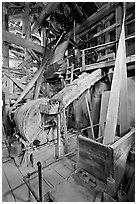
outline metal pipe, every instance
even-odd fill
[[[42,168],[41,162],[37,162],[38,169],[38,173],[39,185],[39,202],[42,202],[42,176],[41,172]]]

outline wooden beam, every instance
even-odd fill
[[[106,2],[95,2],[95,4],[98,8],[102,8],[100,7],[104,6],[104,4],[108,3]]]
[[[43,72],[42,72],[39,77],[36,83],[36,87],[35,91],[34,100],[38,98],[39,94],[42,81]]]
[[[49,15],[49,14],[55,10],[57,6],[60,2],[47,2],[44,9],[42,11],[40,15],[37,19],[35,23],[34,23],[32,27],[32,31],[30,32],[34,33],[37,32],[38,29],[42,23],[44,19],[46,19]]]
[[[122,22],[122,5],[118,5],[118,6],[115,11],[115,21],[116,23],[121,22]],[[118,40],[120,36],[121,28],[122,25],[118,27],[116,27],[116,35],[115,33],[116,37],[116,40]],[[118,44],[117,42],[116,46],[116,50],[117,50]]]
[[[63,114],[63,120],[64,134],[64,153],[67,154],[68,152],[68,142],[67,129],[67,125],[66,114],[66,110],[64,107],[63,111],[62,116]]]
[[[106,119],[107,112],[109,99],[110,93],[110,91],[104,91],[102,94],[101,101],[100,116],[100,123],[99,121],[100,127],[99,132],[99,136],[103,136],[104,132],[104,130]]]
[[[64,108],[68,107],[69,105],[70,104],[76,99],[89,88],[94,85],[94,83],[101,79],[102,77],[101,70],[99,69],[86,76],[82,76],[78,79],[74,80],[71,84],[67,86],[62,90],[51,98],[54,100],[61,100],[62,104]],[[52,111],[52,109],[51,107],[50,114],[56,108],[54,107]]]
[[[86,104],[89,118],[91,129],[91,131],[92,135],[88,135],[90,139],[95,139],[94,131],[93,126],[91,115],[90,108],[89,110],[88,98],[87,94],[89,95],[90,98],[89,88],[87,91],[87,93],[86,95],[85,96]]]
[[[110,3],[106,5],[105,5],[96,12],[96,13],[91,16],[86,20],[79,26],[76,27],[75,32],[76,30],[76,35],[80,34],[81,33],[91,26],[99,21],[104,17],[109,14],[113,11],[114,11],[117,6],[118,6],[119,2],[115,2],[117,3]],[[65,35],[72,37],[74,32],[74,30],[71,31],[67,34]]]
[[[107,115],[106,120],[106,124],[104,132],[104,135],[103,144],[109,144],[113,142],[114,142],[116,128],[117,122],[118,114],[120,99],[122,96],[122,100],[123,104],[120,105],[123,106],[124,106],[124,110],[122,110],[122,114],[124,117],[120,118],[126,122],[122,123],[123,125],[122,131],[125,133],[128,131],[127,112],[127,88],[126,65],[126,57],[125,42],[124,23],[124,19],[123,22],[121,34],[119,42],[116,60],[113,77],[112,83],[111,90],[108,107]],[[115,101],[115,105],[114,107],[114,103]],[[122,84],[123,82],[123,86]],[[125,95],[125,99],[124,97]]]
[[[30,81],[26,86],[24,90],[21,94],[17,100],[11,108],[11,111],[18,103],[19,102],[25,97],[25,96],[33,86],[38,79],[40,75],[44,75],[43,74],[45,67],[47,67],[46,71],[45,72],[47,78],[49,75],[52,76],[54,72],[58,70],[58,69],[57,65],[55,68],[54,66],[52,70],[50,70],[48,65],[48,68],[47,65],[51,63],[53,56],[54,52],[56,49],[56,47],[54,48],[49,52],[45,58],[45,59],[42,66],[40,68],[34,75],[32,79]]]
[[[22,84],[17,80],[15,80],[17,79],[10,76],[6,73],[4,74],[11,80],[22,90],[24,90],[25,86]]]
[[[23,68],[32,61],[32,57],[30,56],[29,58],[18,65],[17,68],[22,69]]]
[[[52,77],[53,73],[55,73],[59,68],[58,64],[56,63],[63,58],[64,58],[64,54],[67,48],[68,44],[68,40],[66,41],[65,41],[57,46],[56,47],[54,50],[53,55],[50,61],[50,64],[52,65],[48,66],[47,67],[45,73],[46,78],[48,78]],[[36,87],[34,99],[35,97],[35,99],[38,98],[39,93],[40,89],[40,87],[42,80],[42,75],[44,74],[41,74],[38,79],[37,82]],[[45,58],[43,55],[42,66],[45,61]]]
[[[61,150],[61,135],[60,130],[61,120],[61,116],[59,112],[57,115],[57,143],[55,147],[55,155],[56,159],[60,158],[61,154],[60,156]]]
[[[42,55],[44,51],[44,47],[41,46],[35,43],[34,43],[31,41],[27,39],[25,39],[17,35],[15,35],[7,31],[4,31],[3,29],[2,34],[2,38],[3,42],[12,43],[16,45],[20,46],[24,48],[27,48],[32,49],[38,53]]]
[[[78,138],[78,167],[81,168],[85,169],[85,170],[101,180],[105,182],[107,177],[112,174],[113,170],[113,162],[112,164],[113,158],[113,153],[111,148],[95,141],[91,139],[79,135]]]
[[[9,19],[8,10],[8,4],[7,2],[3,2],[2,7],[2,29],[4,32],[8,32],[8,17]],[[4,41],[2,44],[2,52],[3,62],[3,66],[8,67],[9,67],[9,45],[7,45]]]
[[[36,60],[39,66],[40,66],[40,60],[36,54],[32,49],[27,49],[28,52],[34,60]]]
[[[29,8],[30,10],[29,6],[29,2],[25,2],[25,12],[24,10],[22,21],[23,19],[23,24],[25,36],[26,39],[29,39],[30,37],[30,28],[29,13]]]
[[[115,143],[111,145],[111,149],[113,150],[114,162],[114,170],[115,168],[114,174],[114,178],[116,182],[116,188],[117,190],[119,186],[124,175],[126,168],[127,158],[129,154],[129,152],[133,144],[135,144],[135,128],[132,128],[130,132],[129,132],[121,138],[115,142]]]
[[[93,40],[94,40],[94,38],[100,37],[100,36],[109,32],[120,26],[120,23],[114,23],[114,24],[108,27],[103,30],[102,30],[99,32],[95,34],[90,38],[89,39],[84,41],[84,44],[83,42],[79,45],[82,46],[80,45],[85,44]],[[110,42],[110,41],[109,40],[109,42]]]

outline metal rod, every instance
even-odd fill
[[[39,202],[42,202],[42,176],[41,172],[42,168],[41,162],[37,162],[38,169],[38,173],[39,187]]]

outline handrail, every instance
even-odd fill
[[[98,49],[102,47],[104,47],[104,49],[108,46],[114,45],[115,44],[119,42],[119,40],[115,40],[115,41],[110,42],[98,45],[83,49],[84,50],[80,50],[81,54],[80,59],[81,57],[81,66],[78,68],[82,68],[82,70],[84,70],[86,66],[85,58],[86,58],[85,52],[91,50]],[[125,39],[125,41],[127,41],[131,39],[134,39],[135,37],[135,35],[131,36],[130,36]],[[68,57],[67,55],[67,59],[68,61],[70,57],[73,57],[73,55],[69,55]],[[71,68],[73,65],[73,64],[69,66],[68,65],[67,70]]]

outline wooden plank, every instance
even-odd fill
[[[93,192],[92,194],[91,191],[93,190],[90,191],[84,187],[80,185],[75,182],[71,182],[71,183],[64,180],[61,184],[56,187],[58,188],[53,189],[53,191],[51,193],[52,197],[53,197],[55,202],[93,202],[94,198]]]
[[[55,167],[54,168],[55,171],[65,179],[66,178],[67,178],[72,174],[73,170],[70,169],[65,166],[61,160],[60,164],[59,164]]]
[[[13,160],[10,161],[2,164],[4,165],[2,165],[3,171],[5,174],[12,189],[13,188],[17,187],[23,184],[22,176],[20,172],[16,166],[15,165]]]
[[[61,162],[63,163],[63,165],[67,167],[67,168],[72,170],[73,172],[75,170],[75,166],[76,162],[72,161],[72,160],[67,158],[66,156]]]
[[[131,184],[129,188],[129,190],[127,194],[127,198],[129,202],[135,202],[135,172],[131,183]]]
[[[30,57],[32,56],[28,57],[28,59],[27,59],[18,65],[17,68],[21,69],[22,68],[23,68],[32,61],[32,57]]]
[[[67,86],[57,94],[51,98],[54,100],[54,99],[61,100],[62,100],[63,107],[65,108],[77,98],[89,88],[96,82],[100,79],[102,78],[101,71],[101,70],[97,69],[99,70],[97,70],[92,73],[88,75],[84,74],[78,79],[75,80],[71,83],[72,84]],[[50,113],[52,113],[52,109],[51,108]],[[55,109],[53,106],[53,110]]]
[[[120,158],[121,155],[125,153],[127,154],[129,151],[132,145],[134,144],[135,140],[135,128],[132,128],[130,132],[125,135],[113,144],[111,146],[112,150],[113,148],[114,154],[114,158],[115,162],[118,158]]]
[[[118,189],[121,181],[123,177],[126,170],[126,164],[128,155],[132,145],[134,144],[135,140],[135,131],[134,127],[131,131],[117,141],[112,145],[111,146],[111,147],[113,151],[113,155],[114,169],[114,178],[116,182],[116,189]]]
[[[99,125],[100,123],[100,129],[99,136],[102,136],[104,134],[104,130],[106,119],[107,112],[109,99],[110,91],[106,91],[102,93],[101,101],[100,116],[100,120]]]
[[[41,46],[36,43],[34,43],[31,41],[27,39],[25,39],[17,35],[11,33],[7,31],[4,31],[3,29],[2,34],[2,38],[3,42],[12,43],[16,45],[20,46],[24,48],[32,49],[38,53],[41,54],[43,54],[44,50],[44,47]]]
[[[38,98],[40,90],[40,89],[42,82],[43,73],[42,72],[38,78],[37,83],[36,81],[36,86],[35,91],[34,100]]]
[[[87,43],[91,41],[95,38],[102,36],[100,35],[105,35],[105,34],[110,32],[119,26],[121,25],[118,23],[114,23],[114,24],[108,27],[103,30],[102,30],[95,34],[90,38],[84,41],[84,43]],[[107,41],[110,42],[110,41],[111,40]],[[83,44],[82,42],[81,45]]]
[[[33,86],[40,75],[44,70],[45,66],[43,65],[36,73],[30,81],[26,86],[24,90],[23,91],[14,104],[11,108],[12,110],[15,106],[16,108],[16,106],[18,103],[19,102],[24,98],[29,91]]]
[[[2,162],[6,162],[11,159],[9,156],[9,151],[7,147],[3,147],[2,150]]]
[[[16,202],[17,201],[28,201],[28,196],[27,198],[28,193],[28,189],[26,185],[24,183],[22,177],[22,175],[18,169],[15,165],[13,161],[12,159],[12,161],[4,163],[2,166],[3,167],[3,171],[7,177],[8,183],[10,184],[10,188],[11,188]]]
[[[35,202],[35,200],[33,196],[31,195],[29,195],[28,186],[27,188],[26,184],[24,184],[19,187],[15,187],[17,188],[13,189],[13,193],[15,198],[15,202]]]
[[[44,19],[46,19],[49,15],[49,14],[55,10],[59,3],[60,2],[46,2],[46,4],[41,13],[35,22],[32,26],[31,32],[33,33],[37,32],[37,31]]]
[[[58,158],[62,155],[60,155],[61,151],[61,134],[60,130],[61,126],[60,128],[61,122],[61,117],[60,113],[58,113],[57,118],[57,143],[55,147],[55,157]]]
[[[65,154],[68,153],[68,141],[67,128],[67,124],[66,115],[66,111],[64,107],[62,115],[63,119],[64,135],[64,152]]]
[[[59,41],[58,42],[54,48],[48,52],[46,56],[45,57],[44,61],[41,66],[40,68],[33,77],[30,81],[26,86],[24,90],[21,94],[17,100],[11,108],[12,110],[18,103],[19,101],[20,103],[20,99],[21,101],[24,97],[33,86],[41,74],[42,76],[44,71],[45,71],[45,77],[47,78],[52,76],[54,72],[55,73],[58,69],[58,66],[54,66],[53,65],[52,70],[50,66],[46,66],[48,65],[51,63],[53,55],[54,55],[54,51],[56,51],[57,47],[61,45],[58,45]],[[45,68],[46,67],[46,71],[44,70]],[[67,42],[68,44],[68,39]]]
[[[104,4],[108,3],[106,2],[95,2],[95,3],[98,8],[102,8],[100,7],[104,6]]]
[[[81,33],[87,29],[89,27],[96,23],[104,17],[109,14],[118,6],[119,2],[117,3],[118,2],[110,4],[105,5],[101,8],[96,13],[89,17],[79,26],[77,26],[75,30],[76,34],[77,35]],[[71,31],[66,35],[71,36],[72,36],[74,32],[73,30]]]
[[[125,59],[123,59],[124,63],[123,61],[122,74],[122,78],[121,85],[120,96],[119,113],[120,119],[119,123],[120,121],[120,134],[121,138],[125,133],[126,135],[127,131],[130,127],[129,128],[128,115],[128,100],[127,83],[127,75],[126,58],[126,51],[125,42],[124,44],[124,48],[125,56],[124,54]]]
[[[4,173],[2,170],[2,202],[15,202],[14,196],[11,190],[6,178]]]
[[[8,4],[7,2],[3,2],[2,7],[2,29],[4,32],[8,32],[8,25],[9,15],[8,8]],[[2,46],[2,50],[3,60],[4,58],[3,62],[3,66],[8,67],[9,67],[9,46],[5,43],[3,42]]]
[[[36,60],[38,65],[40,66],[40,60],[36,54],[32,49],[27,49],[28,52],[34,60]]]
[[[86,93],[85,97],[87,109],[90,122],[91,129],[91,133],[93,134],[89,135],[88,135],[90,139],[95,139],[94,131],[93,126],[91,115],[88,102],[88,97]],[[89,93],[89,90],[88,91]]]
[[[17,78],[13,78],[6,73],[4,74],[11,80],[22,90],[24,90],[25,86],[22,84],[17,80],[15,79]]]
[[[30,26],[31,24],[29,18],[29,10],[30,10],[29,6],[29,2],[25,2],[25,10],[23,14],[24,14],[22,20],[23,20],[23,24],[24,28],[25,38],[28,39],[30,38]]]
[[[45,179],[54,187],[58,185],[63,179],[62,176],[61,176],[55,171],[54,170],[54,169],[49,170],[45,169],[43,171],[43,179]]]
[[[126,56],[125,49],[125,41],[124,28],[124,24],[123,22],[122,28],[117,54],[116,60],[113,77],[111,88],[111,92],[109,102],[107,114],[106,121],[106,126],[105,126],[103,142],[104,144],[108,144],[114,142],[115,133],[116,129],[117,120],[118,116],[118,111],[120,99],[121,92],[122,78],[123,72],[125,68],[125,62],[126,64],[125,58],[126,60],[125,54]],[[114,105],[114,100],[115,102],[115,108]],[[126,80],[125,77],[124,80]],[[122,118],[123,120],[125,119],[123,118]],[[125,120],[127,120],[126,117]],[[127,129],[124,130],[127,131]],[[126,113],[126,108],[125,111]]]
[[[118,6],[115,11],[115,19],[116,23],[121,22],[122,22],[122,5],[118,5]],[[116,28],[116,40],[118,40],[120,36],[121,28],[121,26],[117,27]],[[118,48],[118,44],[116,44],[116,50]]]
[[[88,65],[86,65],[85,70],[88,70],[86,71],[90,70],[95,69],[93,70],[98,69],[105,68],[114,67],[115,65],[115,60],[111,60],[113,61],[100,62]],[[130,63],[134,63],[135,61],[135,56],[130,56],[126,58],[126,61],[127,65]],[[128,71],[128,66],[127,68]]]
[[[88,138],[82,136],[78,136],[79,149],[78,156],[78,167],[82,168],[103,181],[106,182],[108,176],[109,177],[113,172],[112,153],[112,149],[109,147],[99,143],[95,142],[95,141]]]

